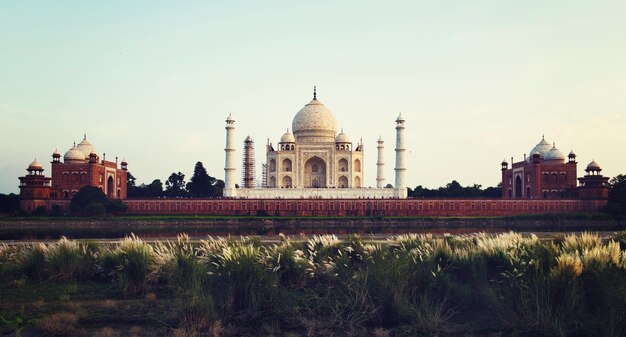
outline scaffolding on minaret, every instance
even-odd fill
[[[261,179],[262,183],[261,187],[263,188],[267,188],[267,165],[268,164],[264,163],[262,165],[262,177]]]
[[[254,142],[249,135],[244,142],[243,164],[242,167],[242,184],[243,188],[255,188],[255,175],[256,177],[255,169],[254,146]]]

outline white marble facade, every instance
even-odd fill
[[[312,198],[406,198],[406,188],[402,187],[403,191],[398,189],[381,188],[384,180],[382,176],[382,156],[379,154],[377,178],[377,188],[364,188],[364,145],[360,142],[354,145],[343,130],[338,134],[334,115],[318,100],[315,91],[313,99],[300,110],[293,119],[291,133],[288,128],[276,146],[268,141],[266,148],[266,186],[260,188],[234,189],[234,175],[232,164],[234,159],[233,122],[231,116],[227,121],[227,130],[225,196],[230,197],[268,199],[283,198],[287,199]],[[381,138],[378,143],[379,153],[382,151],[383,143]],[[404,121],[400,116],[396,122],[403,125]],[[404,155],[402,150],[399,155]]]

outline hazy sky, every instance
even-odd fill
[[[51,155],[56,147],[63,154],[86,133],[99,152],[128,161],[130,170],[140,183],[166,178],[176,170],[191,176],[195,162],[202,160],[210,175],[224,179],[225,117],[231,112],[236,121],[239,158],[246,134],[255,138],[257,167],[264,161],[266,138],[277,143],[297,112],[312,98],[312,85],[318,86],[318,97],[335,115],[339,126],[356,142],[362,137],[365,147],[365,185],[375,186],[376,141],[381,134],[386,142],[386,179],[393,184],[395,117],[402,111],[407,126],[407,186],[439,187],[456,178],[463,186],[477,183],[487,187],[500,182],[500,162],[513,156],[518,162],[543,136],[567,154],[572,148],[578,155],[578,175],[593,158],[601,164],[607,177],[626,172],[626,1],[358,1],[159,1],[1,1],[0,8],[0,193],[18,192],[18,178],[36,157],[50,175]]]

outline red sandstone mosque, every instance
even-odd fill
[[[28,174],[20,179],[20,208],[24,211],[33,211],[40,206],[50,210],[53,204],[64,206],[82,187],[91,186],[97,187],[104,192],[107,197],[113,199],[126,199],[127,194],[127,164],[124,159],[118,165],[117,156],[115,162],[107,161],[104,152],[101,159],[95,147],[88,141],[86,135],[78,145],[74,144],[64,155],[62,162],[60,154],[56,149],[52,155],[51,170],[51,177],[47,177],[43,174],[44,168],[36,159],[27,168]]]
[[[507,160],[502,160],[502,199],[593,199],[604,200],[608,199],[608,177],[603,177],[600,173],[603,169],[594,161],[588,164],[585,170],[586,176],[577,179],[577,169],[576,154],[572,151],[566,156],[553,144],[548,143],[543,136],[541,141],[529,152],[529,156],[524,155],[524,161],[512,163],[509,170]],[[579,180],[580,185],[576,184]]]
[[[338,135],[334,115],[318,100],[314,91],[314,99],[296,114],[292,123],[293,135],[288,130],[281,138],[276,150],[268,139],[263,185],[254,186],[254,172],[253,143],[249,135],[244,142],[243,187],[235,187],[235,121],[230,115],[226,120],[225,173],[224,199],[126,199],[127,162],[107,161],[103,152],[102,158],[85,136],[83,141],[69,149],[62,158],[56,150],[52,156],[52,177],[43,176],[43,166],[35,160],[27,169],[28,174],[20,179],[21,210],[32,211],[41,206],[50,211],[55,205],[68,211],[71,198],[84,186],[99,187],[110,199],[122,199],[131,214],[180,214],[300,216],[496,216],[532,213],[598,211],[606,204],[608,197],[608,177],[602,177],[600,166],[594,161],[588,164],[583,177],[578,178],[576,156],[573,151],[567,156],[543,138],[521,162],[501,162],[502,186],[502,199],[406,199],[404,145],[405,120],[401,115],[396,118],[395,175],[394,188],[384,188],[384,141],[378,140],[376,188],[361,187],[364,174],[362,140],[355,148],[343,130]]]

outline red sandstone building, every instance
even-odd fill
[[[531,150],[529,156],[524,155],[524,161],[512,163],[510,169],[505,159],[502,163],[502,199],[509,199],[593,199],[604,200],[608,199],[608,178],[600,176],[601,167],[593,160],[586,168],[587,175],[581,178],[577,178],[577,168],[576,155],[572,150],[567,157],[553,144],[549,144],[543,137],[541,141]],[[577,186],[579,180],[581,185]]]
[[[32,211],[41,206],[49,210],[54,203],[62,207],[68,203],[60,201],[69,200],[82,188],[86,186],[99,187],[110,199],[126,199],[127,187],[127,164],[123,159],[118,168],[117,157],[115,162],[107,161],[104,153],[101,159],[94,146],[85,137],[81,142],[68,150],[63,157],[63,162],[59,152],[55,150],[52,156],[51,171],[51,177],[44,177],[43,172],[43,166],[36,161],[29,165],[27,175],[19,178],[20,182],[20,208],[24,211]]]

